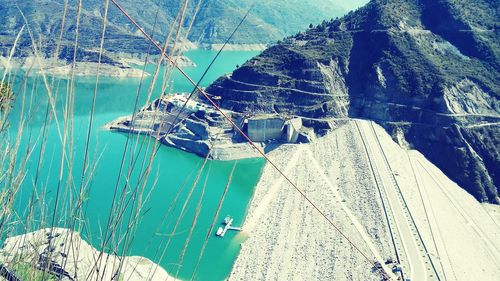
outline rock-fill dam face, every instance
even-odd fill
[[[377,0],[343,18],[325,22],[315,27],[283,40],[249,61],[229,75],[221,78],[207,88],[207,92],[220,98],[220,106],[241,113],[269,113],[293,115],[311,118],[352,117],[374,120],[383,126],[395,139],[420,151],[462,187],[481,201],[499,203],[500,168],[500,94],[498,81],[500,65],[498,54],[500,47],[496,21],[500,15],[493,1],[479,0],[473,4],[460,1],[400,0],[381,1]]]

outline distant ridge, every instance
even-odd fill
[[[268,44],[306,28],[311,23],[317,24],[326,18],[340,16],[346,13],[346,9],[334,4],[338,0],[293,0],[279,1],[203,0],[202,4],[186,43],[188,47],[193,47],[191,43],[206,47],[224,42],[251,5],[255,4],[250,15],[229,44]],[[0,55],[6,56],[24,22],[16,5],[21,9],[26,16],[35,37],[40,40],[41,50],[47,54],[53,54],[59,36],[63,10],[63,0],[40,0],[26,1],[4,0],[0,4]],[[153,34],[156,11],[158,13],[155,37],[158,41],[168,33],[168,29],[181,8],[182,1],[174,0],[121,0],[120,4],[146,31]],[[142,54],[147,52],[150,43],[145,40],[134,27],[111,3],[108,16],[109,22],[106,34],[105,49],[109,52],[131,54]],[[102,26],[103,0],[89,0],[82,2],[79,43],[82,56],[94,61],[95,54],[94,50],[99,46],[100,34]],[[69,1],[63,44],[72,49],[76,19],[77,1]],[[29,55],[31,42],[27,34],[21,40],[18,55]],[[187,12],[185,30],[188,27],[198,1],[190,1]],[[62,51],[61,57],[65,59],[68,52]],[[153,53],[159,52],[153,49]]]

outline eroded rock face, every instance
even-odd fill
[[[221,78],[211,85],[207,90],[211,94],[222,97],[221,106],[228,109],[241,112],[285,113],[310,117],[330,115],[334,112],[342,113],[341,101],[335,100],[330,91],[330,84],[325,83],[325,79],[342,83],[335,65],[331,66],[329,61],[322,65],[318,62],[299,52],[281,45],[277,45],[265,51],[264,55],[254,58],[236,71],[230,76]],[[270,62],[271,57],[275,59],[275,64]]]
[[[211,143],[209,136],[210,132],[209,124],[204,119],[198,119],[194,116],[189,116],[189,117],[181,121],[173,130],[171,134],[162,137],[162,143],[183,149],[204,157],[209,154]]]
[[[419,150],[454,180],[479,200],[499,203],[500,180],[498,175],[500,138],[499,130],[500,122],[499,53],[500,45],[496,21],[500,15],[495,1],[481,0],[472,2],[463,0],[373,0],[365,7],[338,20],[330,21],[286,39],[249,61],[230,75],[219,79],[206,90],[211,94],[221,96],[222,107],[241,112],[285,113],[313,118],[350,117],[375,120],[395,135],[397,140]]]
[[[134,115],[121,117],[107,124],[104,128],[121,132],[146,135],[154,138],[162,144],[180,149],[197,155],[201,157],[220,160],[232,160],[258,157],[262,156],[240,135],[236,133],[231,124],[227,122],[223,114],[202,104],[192,100],[188,101],[186,107],[182,106],[187,100],[187,95],[177,94],[165,96],[146,105]],[[249,116],[225,110],[226,115],[230,117],[242,130],[246,130],[247,125],[245,121]],[[266,147],[267,142],[255,145],[263,151]],[[273,141],[279,143],[282,139]],[[275,145],[269,142],[269,146]]]
[[[500,104],[498,99],[491,99],[488,93],[484,92],[481,86],[466,78],[453,85],[444,89],[444,99],[448,112],[456,114],[472,114],[493,115],[497,115],[500,110]]]

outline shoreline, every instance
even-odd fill
[[[177,65],[181,67],[197,67],[197,66],[190,58],[185,55],[177,55],[172,57],[173,60],[176,61]],[[121,63],[129,67],[133,65],[142,66],[144,66],[144,59],[133,57],[119,57],[117,60]],[[150,65],[151,63],[151,59],[149,63]]]
[[[144,66],[144,60],[139,54],[117,53],[106,53],[114,62],[112,63],[101,63],[100,72],[100,76],[106,77],[127,78],[139,78],[143,75],[142,70],[133,66]],[[45,74],[62,77],[68,77],[72,71],[72,63],[64,60],[42,57],[41,62]],[[41,74],[39,64],[35,56],[29,56],[27,57],[13,57],[10,61],[8,67],[11,70],[21,70],[26,71],[31,69],[31,75],[37,75]],[[91,77],[96,75],[98,63],[90,61],[89,62],[81,61],[76,63],[75,76]],[[254,43],[250,44],[228,44],[224,47],[224,51],[264,51],[268,46],[268,44]],[[210,44],[197,44],[191,43],[182,48],[184,51],[197,50],[208,50],[219,51],[223,45],[218,43]],[[190,58],[183,54],[174,56],[174,58],[180,67],[198,67]],[[8,61],[8,57],[0,56],[0,70],[5,70]],[[151,73],[145,72],[146,77]]]
[[[138,58],[123,56],[125,57],[117,57],[117,61],[113,64],[107,63],[101,63],[100,68],[100,77],[129,78],[140,78],[143,74],[143,70],[133,66],[143,66],[144,62]],[[0,56],[0,70],[5,70],[8,63],[8,70],[15,70],[30,71],[30,75],[39,75],[43,72],[40,69],[38,60],[34,56],[22,58],[13,58],[8,62],[8,58]],[[72,72],[72,63],[62,60],[55,60],[48,58],[40,58],[44,74],[60,77],[69,77]],[[98,62],[77,62],[75,68],[75,76],[84,77],[95,77],[97,72]],[[196,67],[196,64],[190,60],[187,56],[182,55],[174,57],[180,67]],[[150,73],[144,72],[144,76],[150,76]]]
[[[8,65],[8,70],[13,70],[30,71],[29,75],[39,75],[43,72],[40,68],[40,62],[44,74],[59,77],[69,77],[72,72],[72,64],[63,60],[55,60],[48,58],[41,58],[39,63],[35,56],[19,58],[12,58]],[[127,64],[119,63],[113,64],[101,63],[100,68],[100,76],[105,77],[128,78],[138,78],[142,76],[142,70],[134,68]],[[75,76],[84,77],[95,77],[97,72],[98,64],[97,62],[77,62],[75,66]],[[0,70],[5,70],[7,67],[8,58],[0,56]],[[150,75],[149,73],[145,73],[146,77]]]
[[[250,43],[246,44],[228,44],[224,47],[224,51],[263,51],[268,48],[271,44],[257,43]],[[209,50],[219,51],[222,47],[225,44],[221,43],[213,43],[209,44],[201,44],[198,48]]]
[[[20,263],[25,264],[35,270],[42,270],[40,261],[41,259],[50,258],[52,263],[65,267],[61,269],[68,275],[76,280],[82,280],[81,277],[86,276],[95,277],[104,280],[110,280],[117,274],[131,280],[179,281],[168,274],[164,269],[147,258],[139,256],[127,256],[121,257],[111,254],[104,253],[97,267],[98,268],[109,268],[103,273],[99,273],[92,271],[95,267],[95,260],[98,256],[100,252],[81,237],[79,233],[63,228],[54,228],[52,233],[50,228],[46,228],[35,231],[7,238],[0,252],[0,262],[7,266],[11,266]],[[116,267],[121,260],[123,263],[123,267],[119,269]],[[148,272],[157,269],[152,277]],[[67,245],[73,245],[69,248]],[[51,244],[52,248],[48,249]]]

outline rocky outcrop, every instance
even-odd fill
[[[347,117],[371,119],[382,125],[402,143],[415,147],[479,200],[500,203],[499,194],[500,180],[496,171],[500,165],[499,149],[500,139],[498,132],[500,124],[499,44],[497,27],[498,9],[493,1],[483,0],[473,2],[462,0],[374,0],[364,7],[340,19],[324,23],[282,41],[246,63],[231,74],[218,80],[206,89],[210,94],[221,97],[222,107],[242,113],[254,112],[288,114],[314,118]]]
[[[248,136],[261,151],[267,152],[284,143],[312,142],[317,134],[321,135],[332,128],[330,122],[323,120],[303,119],[299,117],[291,117],[269,114],[259,114],[255,112],[248,114],[242,114],[234,111],[224,110],[224,114],[210,107],[206,104],[187,99],[188,94],[176,94],[165,96],[155,100],[141,109],[135,115],[122,117],[106,125],[105,128],[122,132],[147,135],[155,138],[162,144],[180,149],[200,156],[218,160],[233,160],[247,158],[263,157],[226,119],[226,115],[232,119],[236,126]]]
[[[188,151],[204,157],[208,155],[210,151],[211,146],[209,138],[210,130],[208,123],[203,121],[200,119],[194,119],[193,116],[180,121],[178,125],[173,129],[171,133],[161,138],[162,143]]]
[[[233,160],[237,159],[259,157],[252,147],[237,134],[221,113],[195,101],[189,100],[183,109],[183,105],[186,101],[187,94],[178,94],[171,96],[165,96],[152,102],[141,109],[133,116],[125,116],[111,122],[104,127],[107,129],[129,133],[141,134],[153,137],[163,144],[183,150],[200,156],[220,160]],[[243,116],[234,112],[225,111],[237,123],[242,124]]]
[[[95,278],[105,280],[119,280],[123,279],[138,280],[162,280],[175,281],[176,279],[172,277],[162,268],[146,258],[137,256],[123,257],[105,253],[98,259],[100,252],[83,239],[79,233],[63,228],[47,228],[6,239],[0,252],[0,261],[8,264],[15,268],[22,263],[26,269],[31,268],[32,274],[28,274],[27,270],[23,269],[23,276],[37,280],[36,271],[45,272],[45,280],[53,278],[59,280],[87,280]]]
[[[313,117],[322,116],[332,111],[341,113],[345,111],[345,104],[337,99],[329,92],[330,86],[324,82],[325,78],[342,81],[338,76],[338,68],[334,66],[321,66],[318,62],[311,60],[304,54],[278,44],[266,50],[263,55],[254,58],[237,70],[229,77],[220,78],[207,89],[209,93],[222,97],[221,105],[225,108],[240,112],[287,113],[291,115],[299,114],[303,116]],[[270,57],[281,58],[276,61],[270,61]]]
[[[462,114],[493,115],[491,116],[497,115],[500,110],[500,102],[496,99],[491,99],[490,94],[484,91],[481,86],[467,78],[465,78],[457,83],[446,88],[443,90],[445,105],[448,111],[453,114]]]

